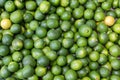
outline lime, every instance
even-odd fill
[[[6,1],[4,6],[6,11],[11,12],[13,12],[15,9],[15,5],[13,1]]]
[[[70,69],[65,73],[65,79],[68,80],[76,80],[77,78],[77,74],[74,70]]]
[[[79,48],[76,50],[76,57],[79,58],[84,58],[87,54],[87,52],[85,48],[83,47]]]
[[[7,68],[7,66],[2,66],[0,72],[1,77],[5,78],[9,77],[11,73],[10,72]]]
[[[58,75],[61,74],[62,70],[63,69],[59,66],[57,65],[53,65],[55,66],[52,66],[51,71],[54,75]]]
[[[82,62],[79,60],[73,60],[70,65],[71,69],[76,70],[80,70],[82,67]]]
[[[37,64],[41,66],[45,66],[49,65],[49,60],[46,56],[42,55],[44,56],[40,56],[37,60]]]
[[[9,50],[8,46],[4,45],[0,45],[0,56],[5,56],[9,54]]]
[[[110,16],[106,16],[104,20],[104,23],[109,26],[112,26],[115,22],[115,21],[114,17]]]
[[[10,16],[10,20],[14,23],[20,23],[23,19],[23,14],[21,10],[17,10],[13,12],[12,12]]]
[[[29,65],[25,66],[24,67],[22,70],[22,73],[24,78],[27,78],[33,75],[34,73],[34,68]]]
[[[2,19],[1,23],[1,27],[4,29],[9,29],[10,28],[12,23],[11,22],[9,19],[5,18],[6,19]]]
[[[47,69],[45,67],[41,67],[39,66],[35,68],[35,74],[40,77],[44,76],[46,73]]]
[[[24,66],[25,66],[29,65],[33,67],[35,67],[36,63],[35,59],[30,55],[26,55],[22,60],[23,67]]]
[[[118,57],[120,55],[119,51],[120,53],[120,47],[117,45],[112,45],[109,49],[110,54],[113,56]]]
[[[103,77],[108,77],[110,75],[110,71],[106,68],[102,67],[100,69],[100,75]]]
[[[91,71],[89,74],[90,78],[94,80],[100,80],[100,76],[98,72],[96,71]]]
[[[113,25],[112,30],[113,28],[113,31],[119,34],[120,34],[120,24],[117,24]]]
[[[120,61],[118,59],[114,59],[111,61],[111,65],[113,69],[118,70],[120,69]]]
[[[94,51],[90,53],[89,56],[90,60],[93,61],[98,61],[99,57],[99,53],[96,51]]]
[[[20,62],[23,58],[23,56],[21,52],[16,51],[16,53],[15,51],[12,55],[12,59],[17,62]]]
[[[79,27],[79,34],[84,37],[89,37],[90,36],[92,32],[92,28],[86,24],[82,25]]]
[[[49,11],[50,7],[50,3],[47,1],[42,1],[39,6],[40,11],[43,13],[47,13]]]
[[[26,1],[25,5],[27,10],[35,10],[37,6],[36,2],[34,1]]]
[[[16,72],[19,68],[19,64],[16,62],[10,62],[8,66],[8,70],[11,72]]]

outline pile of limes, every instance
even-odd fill
[[[120,80],[120,0],[0,0],[0,80]]]

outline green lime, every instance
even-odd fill
[[[89,75],[92,80],[97,80],[95,79],[100,80],[100,76],[98,72],[96,71],[91,71],[89,74]]]
[[[53,76],[55,75],[51,74],[53,73],[49,71],[41,78],[44,80],[53,80]]]
[[[1,77],[5,78],[9,77],[11,73],[10,72],[7,68],[7,66],[2,66],[0,70],[0,73]]]
[[[111,16],[115,18],[116,17],[116,13],[113,11],[108,11],[107,14],[107,16]]]
[[[25,13],[23,16],[23,18],[25,22],[29,22],[33,20],[33,15],[30,13]]]
[[[110,2],[106,1],[107,2],[103,2],[101,6],[104,10],[110,10],[111,6],[112,6]]]
[[[92,1],[87,1],[85,5],[86,8],[89,9],[95,10],[96,8],[96,4]]]
[[[65,79],[68,80],[77,80],[77,74],[74,70],[70,69],[65,73]]]
[[[62,46],[66,48],[68,48],[72,47],[73,43],[73,39],[69,38],[64,38],[62,42]]]
[[[66,57],[64,56],[59,56],[57,59],[57,65],[62,66],[64,66],[67,62]]]
[[[119,76],[115,75],[111,75],[110,78],[110,80],[119,80],[120,78]]]
[[[24,48],[27,49],[32,49],[34,45],[34,43],[32,39],[25,39],[24,42]]]
[[[50,48],[53,50],[59,50],[61,47],[61,43],[58,41],[56,40],[54,40],[50,42]]]
[[[38,59],[39,57],[43,56],[43,51],[37,48],[33,48],[31,51],[31,53],[34,59]]]
[[[97,28],[96,27],[96,22],[93,20],[87,20],[86,24],[88,25],[93,29]]]
[[[98,44],[98,40],[97,37],[92,36],[94,37],[89,37],[88,40],[88,45],[91,47],[93,47],[97,45]]]
[[[33,67],[35,67],[36,63],[35,59],[30,55],[26,55],[22,60],[23,67],[24,66],[25,66],[29,65]]]
[[[84,18],[76,20],[75,21],[74,25],[77,29],[78,28],[82,25],[86,23],[84,22],[86,22]]]
[[[46,54],[46,56],[50,59],[48,60],[54,61],[57,57],[57,53],[56,52],[51,50],[52,51],[48,51]]]
[[[84,58],[87,54],[87,52],[85,48],[83,47],[79,48],[76,50],[76,57],[79,58]]]
[[[84,4],[88,1],[86,0],[79,0],[80,5],[81,4]]]
[[[45,16],[38,8],[35,12],[34,17],[36,20],[43,20]]]
[[[84,15],[84,8],[82,7],[78,7],[80,8],[75,8],[73,11],[73,17],[77,19],[80,18]]]
[[[65,10],[63,7],[57,7],[56,11],[57,15],[61,16]]]
[[[17,62],[20,62],[23,58],[23,56],[21,52],[16,51],[16,53],[15,51],[12,55],[12,59]]]
[[[28,80],[38,80],[39,79],[37,75],[34,75],[30,77],[29,76]]]
[[[116,24],[115,25],[114,24],[112,28],[114,32],[120,34],[120,24]]]
[[[113,56],[118,57],[120,55],[119,51],[120,53],[120,47],[117,45],[112,45],[109,49],[110,54]]]
[[[62,15],[59,17],[63,20],[70,20],[71,16],[72,16],[70,12],[68,11],[64,11]]]
[[[12,35],[7,34],[3,35],[2,39],[2,43],[9,46],[10,45],[12,44],[13,37],[11,36]]]
[[[77,41],[77,45],[80,47],[84,47],[87,46],[87,39],[83,37],[80,37]]]
[[[27,29],[24,33],[25,37],[30,38],[31,38],[34,33],[35,32],[30,29]]]
[[[97,31],[102,33],[103,32],[107,32],[108,30],[107,24],[106,26],[105,23],[101,22],[97,25]]]
[[[37,6],[36,2],[34,1],[26,1],[25,5],[27,10],[35,10]]]
[[[63,69],[59,66],[57,65],[53,65],[55,66],[52,66],[51,71],[54,75],[58,75],[61,74],[62,70]]]
[[[42,39],[38,39],[34,41],[34,47],[36,48],[40,48],[41,49],[45,47],[45,41]]]
[[[23,56],[29,55],[31,52],[30,50],[26,49],[22,49],[21,54],[22,52]]]
[[[96,12],[94,16],[95,21],[103,21],[105,17],[105,14],[102,12]]]
[[[92,33],[92,28],[86,24],[82,25],[79,27],[79,34],[84,37],[89,37]]]
[[[98,63],[94,61],[95,62],[90,62],[89,67],[91,70],[97,70],[99,68],[99,64]]]
[[[4,6],[6,11],[11,12],[13,12],[15,9],[15,5],[13,1],[6,1]]]
[[[40,11],[43,13],[47,13],[49,11],[50,7],[50,3],[47,1],[42,1],[39,6]]]
[[[27,78],[33,75],[34,73],[34,68],[29,65],[27,65],[23,67],[22,72],[24,78]]]
[[[19,9],[23,9],[24,7],[24,2],[23,1],[15,0],[14,2],[16,7]]]
[[[57,6],[60,4],[60,0],[49,0],[52,5]]]
[[[68,21],[63,21],[61,24],[61,28],[63,31],[67,31],[70,30],[71,26],[71,23]]]
[[[120,18],[120,9],[118,7],[117,9],[116,7],[115,12],[118,18],[119,16]]]
[[[35,68],[35,74],[40,77],[44,76],[46,73],[47,69],[44,67],[39,66]]]
[[[100,56],[98,62],[100,64],[105,64],[106,63],[108,59],[106,55],[104,54],[100,54]]]
[[[0,45],[0,56],[5,56],[9,54],[9,47],[5,45]]]
[[[8,66],[8,70],[11,72],[16,72],[19,68],[19,64],[16,62],[10,62]]]
[[[70,3],[70,8],[74,8],[74,9],[78,7],[79,5],[79,1],[77,0],[71,0]]]
[[[99,71],[101,76],[104,77],[108,77],[110,74],[110,72],[107,68],[101,67]]]
[[[19,24],[12,24],[11,29],[10,27],[10,31],[14,34],[20,33],[22,28],[21,27]]]
[[[37,36],[41,38],[45,37],[47,34],[47,30],[43,27],[37,27],[36,31],[35,31]]]
[[[86,77],[89,71],[89,69],[86,69],[89,67],[84,67],[86,68],[83,68],[77,71],[77,73],[79,78],[83,78],[85,75]]]
[[[92,61],[98,61],[99,59],[99,53],[96,51],[94,51],[89,54],[89,59]]]
[[[107,43],[109,38],[108,39],[108,34],[106,33],[100,33],[98,37],[100,43],[102,44],[106,44]]]
[[[60,5],[63,7],[65,7],[69,5],[69,0],[61,0]]]
[[[67,60],[67,64],[69,64],[75,59],[73,55],[69,54],[69,56],[68,54],[66,58]]]
[[[82,62],[79,60],[73,60],[70,65],[71,69],[76,70],[80,70],[82,67]]]
[[[94,15],[94,13],[92,9],[86,9],[84,12],[84,18],[87,19],[92,19]]]
[[[2,61],[4,65],[8,65],[12,60],[12,57],[10,56],[6,56],[2,58]]]
[[[11,17],[10,16],[10,15],[7,11],[3,11],[1,14],[1,18],[3,19]]]
[[[10,20],[14,23],[20,23],[23,19],[22,15],[23,17],[23,14],[21,10],[17,10],[13,12],[12,12],[10,16]]]
[[[82,80],[92,80],[88,77],[83,77]]]
[[[103,45],[99,43],[100,44],[97,44],[94,48],[95,51],[101,52],[103,50],[104,46]]]
[[[109,40],[112,42],[116,42],[118,39],[118,34],[114,32],[113,32],[109,33],[108,37],[109,35]]]
[[[47,26],[50,28],[57,28],[59,24],[58,21],[59,20],[53,19],[48,19],[47,22]]]
[[[118,70],[120,69],[120,61],[118,59],[114,59],[111,61],[111,65],[113,69]]]
[[[54,80],[65,80],[63,75],[58,75],[54,77]]]
[[[37,60],[37,64],[40,66],[45,66],[49,65],[49,59],[45,56],[40,56]]]

